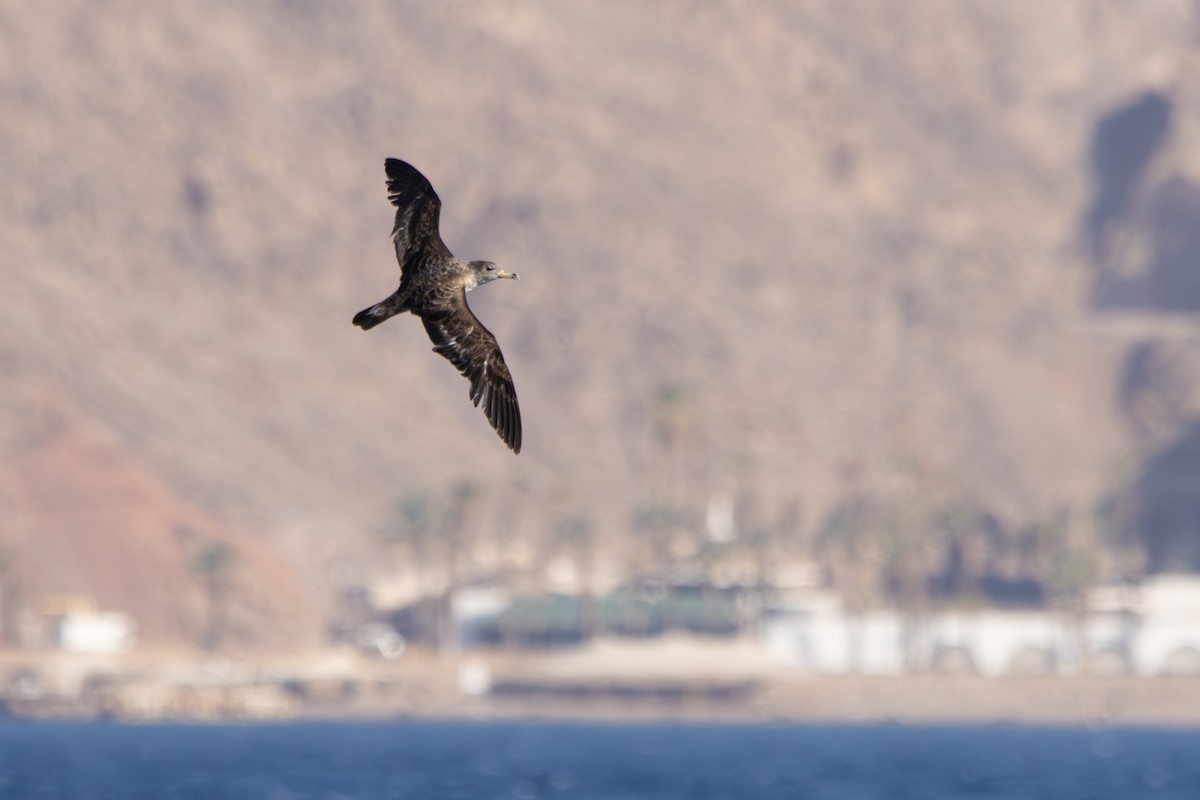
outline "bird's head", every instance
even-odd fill
[[[517,280],[520,277],[515,273],[511,273],[498,268],[495,263],[487,261],[471,261],[470,265],[476,277],[476,285],[481,285],[501,278]]]

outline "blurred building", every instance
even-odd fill
[[[765,644],[777,660],[794,668],[820,674],[857,674],[892,675],[915,672],[965,673],[992,676],[1025,674],[1066,675],[1087,674],[1200,675],[1200,575],[1167,575],[1150,578],[1139,586],[1105,586],[1090,593],[1082,615],[1050,611],[938,611],[918,616],[885,609],[851,614],[836,595],[822,591],[780,610],[765,627]]]

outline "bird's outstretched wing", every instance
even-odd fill
[[[399,264],[404,274],[420,269],[428,256],[435,255],[449,256],[450,252],[440,236],[439,225],[441,202],[429,181],[413,166],[399,159],[389,158],[385,162],[389,200],[397,209],[392,235]]]
[[[522,436],[521,418],[515,388],[509,371],[495,337],[481,324],[468,307],[464,293],[460,291],[454,302],[442,309],[422,312],[421,317],[436,352],[450,361],[470,382],[470,397],[476,407],[481,406],[489,421],[500,436],[515,453],[520,453]]]

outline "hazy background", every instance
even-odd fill
[[[397,603],[465,581],[595,592],[685,567],[715,580],[769,580],[771,568],[819,564],[823,580],[862,606],[895,603],[915,587],[945,603],[987,600],[1006,587],[1047,603],[1100,580],[1200,568],[1200,78],[1200,4],[1186,0],[845,2],[312,2],[167,4],[9,0],[0,7],[0,559],[11,607],[27,613],[63,593],[134,615],[145,644],[202,641],[214,574],[228,593],[224,638],[247,648],[320,645],[350,595],[406,574]],[[458,256],[494,260],[523,278],[471,294],[472,307],[503,345],[524,415],[524,451],[514,458],[467,399],[467,383],[433,353],[418,320],[403,316],[366,335],[349,324],[353,313],[391,293],[397,280],[383,170],[385,156],[407,159],[427,174],[443,199],[442,236]],[[838,539],[847,516],[887,535]]]

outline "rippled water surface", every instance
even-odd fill
[[[209,798],[268,798],[272,800],[371,798],[654,798],[676,800],[699,798],[999,798],[1200,799],[1200,731],[1129,729],[1099,731],[1010,727],[980,728],[492,723],[315,723],[259,725],[125,725],[8,722],[0,725],[0,798]]]

